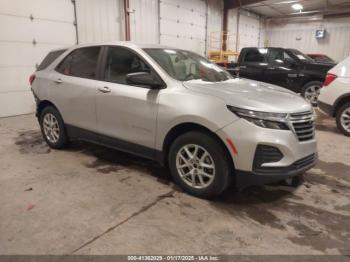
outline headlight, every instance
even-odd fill
[[[227,108],[238,116],[245,119],[250,122],[253,123],[258,126],[266,128],[275,129],[285,130],[289,130],[289,128],[287,124],[286,125],[287,117],[289,115],[282,113],[276,113],[262,112],[245,109],[233,107],[228,105]]]

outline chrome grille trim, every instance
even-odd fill
[[[289,114],[289,121],[291,124],[291,128],[294,133],[300,142],[302,142],[310,140],[314,138],[315,134],[314,115],[313,111],[304,111],[306,112],[294,113]]]

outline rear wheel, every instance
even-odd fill
[[[317,100],[320,93],[320,90],[323,84],[322,82],[318,81],[311,81],[303,86],[302,91],[302,96],[314,106],[318,105],[317,104]]]
[[[348,136],[350,136],[350,103],[346,103],[337,111],[336,120],[338,129],[345,135]]]
[[[203,132],[191,131],[180,136],[175,140],[170,149],[168,159],[170,171],[176,183],[187,192],[195,196],[208,199],[216,196],[223,192],[229,185],[232,170],[229,158],[221,143],[210,135]]]
[[[40,119],[39,120],[42,133],[45,140],[50,147],[56,149],[60,149],[65,147],[68,143],[68,138],[66,134],[65,127],[62,118],[59,113],[55,108],[51,106],[46,106],[42,111],[40,115]]]

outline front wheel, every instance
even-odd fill
[[[348,136],[350,136],[350,103],[347,103],[341,107],[337,112],[336,119],[338,129],[345,135]]]
[[[229,185],[230,179],[232,175],[232,170],[229,158],[222,144],[209,134],[203,132],[191,131],[180,136],[175,140],[170,149],[168,158],[170,170],[173,178],[178,185],[187,192],[197,197],[209,199],[221,194]]]
[[[322,82],[318,81],[312,81],[304,85],[301,92],[302,96],[314,106],[317,106],[317,100],[320,93],[320,90],[323,84]]]

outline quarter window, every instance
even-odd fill
[[[58,50],[50,52],[43,60],[39,66],[38,65],[37,71],[43,70],[47,68],[53,61],[66,51],[66,49],[60,49],[62,50]]]
[[[100,47],[84,47],[86,48],[81,48],[74,51],[67,56],[59,65],[56,70],[61,73],[66,75],[84,78],[94,79],[96,76],[96,70],[98,58],[100,50]]]
[[[131,73],[142,72],[150,72],[150,68],[138,55],[126,48],[120,47],[109,47],[108,49],[106,63],[105,65],[104,78],[105,81],[117,83],[122,84],[126,84],[126,75]]]

